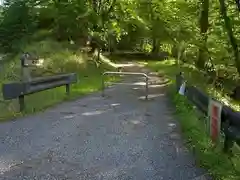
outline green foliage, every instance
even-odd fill
[[[236,63],[231,45],[228,40],[228,36],[224,28],[224,22],[220,14],[220,7],[218,1],[209,1],[209,14],[203,13],[202,4],[208,1],[196,1],[192,0],[186,1],[182,0],[174,1],[164,0],[160,1],[156,0],[150,0],[146,1],[138,0],[124,0],[120,1],[112,0],[92,0],[52,1],[42,0],[38,1],[28,0],[6,0],[1,13],[0,33],[1,39],[1,47],[7,50],[18,46],[25,41],[25,36],[36,30],[43,29],[47,29],[53,33],[50,35],[60,40],[70,40],[77,41],[90,35],[94,36],[102,41],[103,48],[114,50],[118,49],[146,51],[146,49],[155,53],[161,51],[160,47],[164,44],[168,44],[179,58],[185,61],[189,61],[193,64],[196,62],[199,48],[207,49],[207,54],[209,58],[205,59],[207,63],[229,65],[235,67]],[[233,32],[238,41],[240,20],[236,8],[236,4],[232,1],[226,2],[228,16],[233,26]],[[206,43],[202,43],[201,30],[204,27],[199,25],[199,21],[207,24],[207,17],[209,22],[208,29],[203,30],[206,34],[207,39]],[[204,16],[199,15],[204,14]]]
[[[42,0],[38,1],[28,0],[6,0],[0,11],[0,45],[1,49],[6,51],[15,50],[19,51],[25,48],[21,48],[32,41],[40,41],[46,39],[56,39],[59,41],[71,41],[80,46],[85,46],[88,36],[92,36],[100,45],[103,50],[112,52],[117,50],[134,51],[139,51],[160,54],[164,50],[172,54],[180,65],[186,63],[197,66],[207,72],[210,77],[217,73],[220,66],[225,67],[224,72],[226,81],[236,82],[239,78],[240,60],[240,56],[238,52],[240,39],[240,18],[234,1],[218,0],[220,1],[197,0],[179,0],[175,1],[171,0],[120,0],[64,0],[60,1],[52,0]],[[225,16],[223,13],[220,4],[225,4]]]
[[[240,176],[240,170],[239,172],[240,162],[240,156],[239,149],[235,149],[234,156],[230,158],[225,154],[222,151],[223,144],[219,144],[218,146],[214,146],[211,141],[207,132],[206,125],[206,118],[188,101],[186,97],[177,94],[175,86],[175,77],[177,72],[181,70],[189,83],[193,84],[202,89],[207,91],[218,99],[223,99],[223,97],[216,95],[217,93],[213,91],[211,87],[206,84],[206,80],[201,75],[198,70],[190,66],[185,66],[180,68],[174,64],[175,60],[165,60],[167,61],[155,62],[151,62],[147,63],[147,67],[157,72],[162,76],[164,75],[165,78],[170,80],[170,86],[168,87],[169,96],[174,105],[176,109],[176,117],[179,121],[181,125],[181,129],[185,138],[185,142],[188,147],[194,154],[197,160],[197,164],[202,167],[205,167],[213,178],[217,180],[238,180]]]
[[[10,6],[5,8],[2,14],[2,16],[0,24],[0,44],[4,50],[11,50],[18,46],[18,40],[30,34],[34,29],[36,25],[35,18],[32,14],[31,10],[27,3],[23,0],[18,0],[20,1],[13,2]]]
[[[100,75],[106,66],[97,67],[93,61],[88,61],[88,56],[79,51],[80,47],[85,46],[87,36],[93,36],[101,45],[102,49],[111,51],[120,50],[150,52],[158,54],[163,50],[171,53],[175,59],[148,65],[166,76],[171,80],[179,70],[185,71],[189,81],[211,93],[213,92],[206,82],[206,76],[199,72],[195,65],[201,66],[204,71],[215,73],[219,67],[223,67],[226,75],[224,85],[224,92],[229,91],[239,78],[240,68],[240,57],[238,52],[240,40],[240,17],[234,1],[221,0],[217,1],[197,0],[120,0],[60,0],[5,0],[0,9],[0,51],[9,52],[15,51],[18,55],[10,62],[0,66],[0,82],[20,79],[18,75],[20,70],[19,55],[22,51],[28,51],[36,54],[45,60],[44,69],[37,69],[42,76],[42,71],[49,69],[54,72],[77,72],[82,84],[73,85],[73,97],[99,89],[100,85]],[[177,108],[186,136],[197,149],[203,149],[207,151],[199,150],[198,154],[204,162],[199,162],[208,167],[213,174],[217,174],[217,171],[229,172],[231,174],[229,162],[223,157],[226,163],[221,161],[222,165],[217,166],[218,157],[223,155],[218,152],[212,151],[205,135],[199,128],[202,126],[195,117],[195,112],[186,103],[184,99],[177,97],[175,101]],[[34,112],[66,98],[62,87],[52,90],[29,96],[27,100],[29,102],[27,112]],[[12,115],[11,102],[7,103],[0,100],[1,119]],[[221,8],[224,3],[225,7],[224,13]],[[202,64],[197,63],[200,58]],[[187,109],[182,108],[186,105]],[[208,76],[212,76],[209,72]]]
[[[208,136],[203,122],[204,122],[200,115],[187,100],[187,99],[181,96],[177,95],[172,90],[171,95],[173,101],[176,105],[176,114],[181,123],[182,131],[184,135],[187,140],[187,145],[194,153],[197,158],[197,163],[202,166],[208,169],[210,175],[216,179],[223,180],[235,180],[239,179],[240,173],[235,169],[239,168],[235,166],[227,155],[222,152],[221,147],[214,147],[210,140],[209,136]]]
[[[37,93],[31,95],[26,97],[26,111],[23,113],[19,113],[18,100],[6,101],[2,101],[2,94],[0,89],[0,121],[8,120],[10,118],[21,116],[25,114],[37,112],[62,101],[71,99],[76,98],[89,93],[99,90],[101,87],[101,76],[104,71],[108,70],[112,70],[113,68],[107,64],[100,64],[100,66],[96,66],[96,64],[88,59],[86,54],[82,53],[80,50],[76,51],[71,49],[72,45],[67,42],[60,43],[55,41],[49,40],[43,40],[45,41],[35,42],[23,47],[23,51],[35,52],[40,58],[44,60],[43,66],[33,69],[34,76],[47,76],[52,75],[56,73],[76,73],[79,79],[78,83],[71,85],[71,91],[70,96],[66,96],[65,87],[61,87]],[[19,80],[20,76],[20,67],[19,54],[14,59],[2,67],[0,73],[0,87],[4,82],[15,81]],[[117,79],[113,77],[110,77],[106,80],[112,81]]]

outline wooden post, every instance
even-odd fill
[[[66,84],[66,94],[69,95],[70,93],[70,84]]]
[[[231,149],[234,145],[234,141],[231,139],[226,135],[224,139],[224,145],[223,152],[226,153],[231,153],[232,150]]]
[[[31,70],[27,67],[23,67],[22,70],[22,80],[23,82],[27,82],[31,81],[31,71],[30,73]]]
[[[148,84],[148,77],[146,77],[146,91],[145,100],[148,100],[148,93],[149,89]]]
[[[24,95],[20,95],[22,96],[19,96],[19,103],[21,113],[23,111],[24,111],[25,108]]]
[[[26,82],[32,81],[31,80],[31,75],[30,70],[28,66],[27,60],[29,56],[29,54],[23,54],[20,59],[21,63],[21,81]]]

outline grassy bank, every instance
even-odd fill
[[[22,49],[26,52],[33,52],[37,55],[44,60],[43,66],[33,69],[33,76],[46,76],[53,75],[56,73],[77,73],[78,79],[78,83],[71,85],[70,97],[65,95],[65,86],[41,92],[27,96],[25,101],[26,103],[26,109],[24,113],[18,113],[18,100],[7,101],[3,101],[1,96],[3,96],[0,89],[0,121],[4,121],[27,114],[37,112],[45,109],[50,106],[54,105],[65,100],[73,99],[92,92],[99,90],[101,87],[101,75],[103,71],[113,69],[106,64],[102,64],[98,65],[85,54],[78,48],[74,45],[66,43],[61,43],[55,42],[51,40],[46,40],[32,43]],[[20,78],[20,63],[19,59],[20,55],[19,53],[15,58],[11,59],[8,63],[6,63],[1,67],[0,76],[0,84],[9,82],[14,81],[18,81]],[[111,81],[116,80],[112,76],[107,80]]]
[[[240,166],[239,151],[235,149],[234,156],[230,157],[226,155],[222,152],[222,145],[214,147],[208,135],[207,136],[205,125],[203,119],[204,118],[189,102],[186,98],[178,95],[174,86],[175,80],[175,76],[180,70],[185,72],[185,75],[189,83],[195,84],[195,85],[213,95],[218,95],[218,98],[221,99],[221,94],[214,90],[210,87],[206,85],[204,77],[199,74],[196,69],[186,66],[182,66],[181,69],[175,65],[174,60],[167,60],[169,61],[153,62],[149,62],[147,65],[148,67],[169,79],[171,83],[169,87],[169,95],[172,101],[176,108],[176,117],[180,122],[183,134],[186,144],[193,153],[195,154],[198,165],[207,169],[209,173],[216,179],[223,180],[235,180],[240,179]],[[228,103],[235,107],[237,106],[228,101]],[[222,100],[226,102],[226,99]]]

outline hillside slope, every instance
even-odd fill
[[[64,100],[73,98],[98,90],[101,86],[101,75],[104,70],[109,70],[113,68],[110,65],[102,63],[103,64],[96,64],[94,60],[93,60],[76,45],[71,44],[68,42],[59,43],[52,40],[42,40],[42,41],[30,43],[24,48],[23,52],[28,52],[33,53],[39,57],[43,60],[43,64],[39,67],[32,70],[32,77],[46,76],[53,75],[57,73],[68,73],[73,72],[77,73],[78,79],[79,80],[77,84],[72,85],[71,90],[71,94],[68,98],[65,94],[65,87],[61,87],[42,92],[27,96],[26,99],[26,110],[24,114],[28,113],[32,113],[37,111],[42,110],[49,106],[51,106]],[[12,81],[18,81],[20,78],[20,59],[19,61],[20,53],[12,59],[2,65],[0,72],[0,85]],[[18,100],[8,101],[3,101],[1,90],[0,91],[0,121],[6,120],[15,116],[24,115],[18,112]],[[112,78],[108,80],[114,80]]]

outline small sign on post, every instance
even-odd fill
[[[186,82],[183,82],[181,86],[180,85],[179,93],[180,95],[184,95],[185,93],[186,86]]]
[[[31,79],[31,73],[32,69],[37,67],[38,66],[39,66],[44,62],[42,61],[36,57],[33,56],[28,53],[24,53],[24,55],[23,53],[20,59],[21,63],[21,71],[22,71],[21,73],[22,81],[26,82],[31,81],[32,77]]]
[[[209,128],[210,136],[213,142],[216,143],[218,142],[220,133],[221,123],[221,117],[222,105],[221,103],[214,100],[210,98],[209,101],[208,113],[209,117]]]

